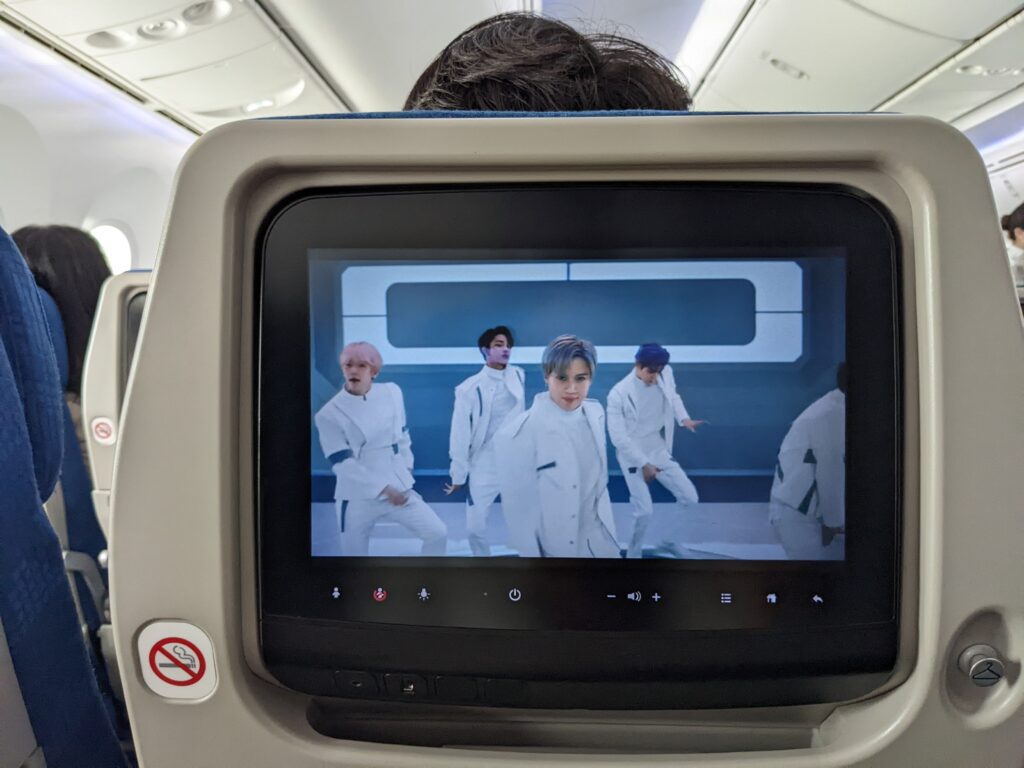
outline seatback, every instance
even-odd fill
[[[132,360],[151,275],[150,271],[130,271],[109,277],[105,282],[99,297],[82,374],[82,419],[89,456],[89,469],[92,480],[92,500],[101,529],[109,536],[109,502],[114,466],[114,459],[120,428],[121,412],[129,370]]]
[[[8,234],[0,233],[0,478],[0,616],[25,709],[47,766],[124,766],[124,758],[105,711],[81,635],[57,537],[43,513],[41,500],[51,495],[58,478],[62,453],[62,395],[53,348],[37,290],[27,267]]]
[[[69,407],[66,401],[62,403],[63,420],[63,456],[59,479],[60,491],[63,503],[66,538],[64,549],[83,554],[97,562],[106,548],[106,538],[100,527],[93,507],[89,477]],[[53,343],[60,379],[61,391],[66,387],[68,374],[68,354],[62,320],[56,302],[44,291],[40,290],[40,298]],[[92,600],[86,599],[80,602],[86,620],[90,629],[95,630],[102,621],[102,615],[97,610]],[[88,595],[89,588],[80,574],[75,576],[80,595]]]
[[[1024,650],[1022,533],[1014,470],[1021,463],[1024,416],[1017,406],[1024,383],[1024,342],[983,166],[962,134],[935,121],[895,115],[735,115],[530,117],[454,120],[414,115],[399,119],[267,121],[226,125],[200,138],[181,167],[125,411],[113,492],[113,610],[126,675],[126,692],[140,753],[149,768],[180,765],[323,766],[577,765],[591,761],[566,749],[507,752],[424,749],[397,739],[382,745],[359,744],[320,725],[327,719],[363,723],[371,741],[409,713],[352,704],[349,709],[281,687],[263,664],[258,606],[253,334],[261,224],[301,190],[460,185],[685,183],[839,184],[880,201],[890,211],[900,250],[906,475],[899,502],[905,506],[900,582],[901,646],[895,678],[863,699],[810,706],[680,712],[479,712],[479,732],[508,722],[508,745],[560,735],[579,753],[596,749],[599,737],[617,732],[626,746],[595,760],[603,765],[794,766],[1020,765],[1024,729],[1024,691],[1018,667]],[[215,690],[185,704],[150,685],[144,675],[161,637],[143,637],[150,628],[170,633],[181,625],[204,638]],[[980,642],[999,643],[1016,671],[986,695],[955,668],[961,649]],[[470,708],[436,708],[408,730],[441,728]],[[793,741],[780,747],[766,733],[788,733]],[[632,756],[657,749],[687,753]],[[445,635],[458,648],[458,630]]]

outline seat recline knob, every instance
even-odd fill
[[[1005,674],[1005,666],[1003,661],[996,650],[989,645],[978,644],[967,647],[960,655],[958,659],[958,668],[969,677],[974,684],[980,687],[989,687],[999,682]]]

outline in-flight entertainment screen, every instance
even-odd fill
[[[340,623],[515,630],[648,632],[827,626],[892,621],[899,535],[900,415],[897,245],[885,214],[867,198],[844,188],[808,186],[594,184],[420,189],[312,190],[288,201],[268,222],[258,276],[256,407],[253,411],[262,607],[267,615]]]
[[[735,250],[676,247],[621,249],[417,249],[315,248],[308,251],[310,383],[310,554],[316,557],[478,557],[797,561],[843,560],[846,540],[846,261],[843,248]]]

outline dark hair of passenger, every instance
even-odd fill
[[[62,319],[68,348],[68,375],[67,391],[80,396],[82,366],[102,284],[111,274],[105,258],[96,240],[84,231],[71,226],[53,225],[49,226],[26,226],[13,233],[13,239],[24,257],[38,286],[49,293],[55,301]]]
[[[1001,227],[1007,234],[1007,236],[1012,242],[1015,238],[1015,230],[1018,228],[1024,230],[1024,202],[1015,209],[1010,214],[1002,216],[1001,221]]]
[[[498,335],[504,335],[507,340],[509,348],[514,347],[514,339],[511,331],[507,326],[501,325],[488,329],[482,333],[478,339],[478,349],[487,349]]]
[[[459,110],[547,112],[560,111],[645,110],[688,110],[692,104],[688,90],[675,64],[646,46],[615,34],[582,34],[565,23],[530,13],[521,12],[496,15],[471,27],[450,42],[420,76],[406,100],[404,110]]]

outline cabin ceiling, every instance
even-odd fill
[[[535,10],[590,31],[614,31],[639,39],[678,63],[690,76],[696,109],[708,111],[890,111],[929,115],[961,127],[985,151],[995,125],[1001,139],[1021,133],[1024,98],[1024,3],[1014,0],[611,0],[451,0],[429,3],[418,0],[203,0],[197,3],[168,0],[5,0],[0,6],[4,18],[96,71],[157,110],[201,132],[220,123],[244,117],[400,109],[417,76],[441,48],[464,28],[499,11]],[[681,55],[693,41],[709,48],[707,66],[692,67]],[[732,14],[709,34],[702,18],[726,10]]]

